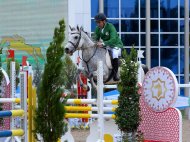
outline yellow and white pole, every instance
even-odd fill
[[[33,76],[29,75],[28,80],[28,96],[29,100],[28,105],[28,141],[31,142],[32,142],[32,77]]]
[[[20,98],[0,98],[0,103],[20,103]]]
[[[65,108],[68,112],[73,111],[98,111],[98,107],[84,106],[65,106]],[[103,107],[103,111],[106,112],[114,112],[116,108],[114,107]]]
[[[99,114],[91,114],[77,113],[66,113],[65,116],[65,118],[99,118]],[[113,114],[105,114],[101,117],[104,118],[110,118],[115,119],[115,115]]]
[[[34,120],[33,119],[35,115],[36,105],[36,89],[37,88],[33,87],[32,94],[32,106],[33,104],[32,113],[32,130],[34,130],[35,129],[34,124]],[[32,134],[32,142],[36,142],[36,139],[34,138],[34,134]]]
[[[67,102],[67,104],[97,104],[97,99],[68,99]],[[103,100],[104,105],[105,104],[109,104],[116,105],[118,104],[118,100]]]

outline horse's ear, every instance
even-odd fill
[[[73,28],[69,25],[70,30],[72,31],[76,30],[73,26]]]
[[[72,31],[73,30],[69,24],[70,31],[71,30]]]
[[[79,26],[77,24],[77,29],[79,32]]]
[[[83,31],[83,27],[81,25],[80,30],[81,31]]]
[[[75,30],[74,26],[73,28],[69,25],[70,30],[73,31]]]

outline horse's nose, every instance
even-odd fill
[[[69,48],[65,48],[65,53],[68,54],[69,52]]]

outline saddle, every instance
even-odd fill
[[[106,63],[109,69],[113,69],[112,62],[113,58],[110,50],[106,49]]]

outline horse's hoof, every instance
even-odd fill
[[[89,73],[88,78],[93,78],[93,74],[91,73]]]
[[[91,88],[87,85],[83,85],[82,88],[88,92],[90,89]]]

